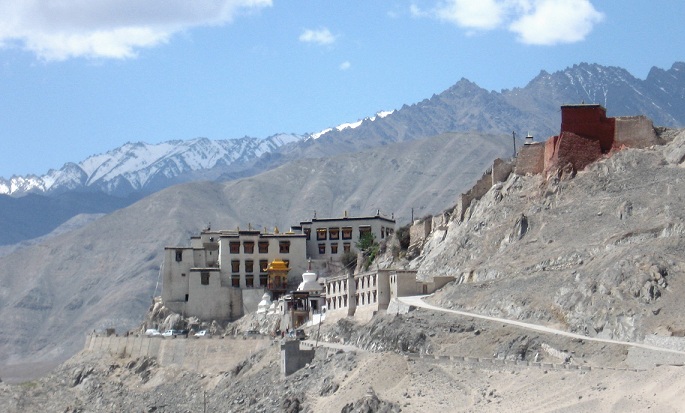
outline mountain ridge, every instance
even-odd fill
[[[14,176],[9,179],[0,178],[0,194],[19,195],[34,192],[57,194],[71,190],[90,191],[98,191],[113,195],[126,196],[136,192],[148,193],[159,189],[154,184],[156,180],[164,179],[163,187],[184,181],[184,175],[221,167],[240,166],[283,145],[303,139],[305,137],[292,134],[277,134],[264,139],[245,137],[237,139],[213,140],[206,138],[197,138],[185,141],[181,140],[174,140],[153,144],[138,142],[128,142],[121,146],[102,154],[93,155],[78,163],[68,162],[60,170],[51,170],[45,175]]]
[[[582,62],[566,69],[550,73],[543,70],[525,86],[499,91],[487,91],[465,77],[439,94],[410,105],[404,104],[400,109],[381,112],[355,122],[349,122],[314,133],[301,135],[281,133],[263,139],[247,137],[224,140],[211,140],[204,138],[165,141],[158,144],[128,143],[102,154],[94,155],[80,162],[68,162],[60,170],[51,170],[43,176],[29,175],[0,178],[0,193],[17,196],[30,192],[59,193],[72,190],[102,191],[111,195],[125,196],[133,192],[150,193],[173,184],[198,179],[221,179],[246,173],[255,174],[296,158],[326,156],[369,148],[389,143],[432,136],[447,132],[524,133],[531,132],[537,136],[546,137],[555,134],[559,122],[558,107],[566,103],[598,103],[606,107],[608,116],[625,116],[641,114],[651,118],[657,126],[685,127],[685,62],[676,62],[667,70],[653,66],[644,80],[638,79],[623,68]],[[165,146],[170,147],[164,156],[150,157],[151,153]],[[212,148],[221,155],[214,163],[209,159]],[[198,149],[196,155],[185,156],[191,149]],[[136,167],[135,160],[147,161]],[[210,171],[219,166],[221,171]]]

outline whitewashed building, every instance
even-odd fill
[[[297,232],[280,233],[277,228],[271,233],[252,230],[216,231],[205,229],[197,236],[191,237],[191,247],[166,247],[164,264],[162,272],[163,279],[162,300],[170,310],[188,316],[195,316],[203,320],[234,320],[249,312],[255,311],[264,293],[267,282],[267,266],[275,260],[283,260],[290,270],[289,274],[295,282],[306,269],[306,242],[304,234]]]

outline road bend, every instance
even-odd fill
[[[612,344],[663,352],[677,354],[685,356],[685,351],[678,350],[662,347],[640,343],[593,337],[577,334],[540,325],[496,317],[488,316],[462,311],[443,308],[426,303],[423,299],[426,295],[418,296],[399,297],[398,300],[404,304],[434,311],[450,313],[462,316],[471,317],[516,326],[525,329],[567,337],[575,339]]]

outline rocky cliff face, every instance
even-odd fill
[[[571,170],[561,169],[547,178],[541,175],[524,176],[512,175],[506,182],[493,186],[483,198],[471,204],[462,221],[455,219],[432,233],[425,243],[421,255],[411,263],[421,276],[452,275],[459,280],[436,296],[435,300],[448,307],[471,309],[476,312],[554,325],[575,332],[631,340],[636,340],[655,332],[672,331],[682,324],[683,304],[679,298],[685,291],[685,241],[685,214],[681,207],[685,190],[685,131],[662,134],[670,143],[645,149],[628,149],[613,153],[575,175]]]

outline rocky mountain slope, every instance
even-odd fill
[[[279,226],[282,230],[312,217],[315,210],[319,217],[341,217],[346,209],[352,215],[374,214],[378,208],[384,215],[393,213],[400,222],[409,221],[412,206],[417,216],[440,212],[447,205],[453,204],[458,194],[474,182],[495,158],[510,153],[510,137],[472,134],[446,134],[434,138],[392,145],[379,149],[327,159],[311,159],[294,162],[257,176],[221,183],[204,182],[178,185],[156,193],[130,206],[103,217],[81,228],[17,250],[0,258],[0,278],[4,282],[0,294],[0,317],[5,321],[0,333],[0,358],[6,364],[46,361],[54,363],[71,355],[81,347],[85,332],[106,327],[129,328],[141,322],[153,294],[160,294],[159,273],[164,246],[189,245],[189,238],[210,222],[213,228],[246,228],[250,222],[255,228]]]
[[[51,376],[19,386],[0,385],[0,401],[10,412],[46,408],[59,411],[97,411],[130,410],[306,412],[331,411],[351,412],[492,411],[678,411],[685,401],[684,355],[648,354],[648,363],[639,364],[637,349],[522,330],[496,322],[418,310],[405,314],[397,308],[366,323],[344,319],[321,328],[321,340],[357,346],[358,350],[348,353],[321,348],[311,364],[284,379],[279,372],[279,351],[275,344],[246,357],[206,371],[159,365],[156,360],[104,356],[85,352],[64,363]],[[682,347],[685,279],[685,214],[680,207],[685,193],[685,131],[662,130],[660,138],[669,143],[644,149],[625,149],[611,154],[577,173],[563,168],[550,176],[511,176],[469,207],[462,222],[454,219],[434,230],[423,246],[421,254],[406,265],[419,269],[420,276],[453,275],[458,278],[429,300],[439,305],[542,324],[580,333],[637,341],[677,339]],[[92,230],[106,238],[121,239],[119,232],[131,207],[140,230],[155,235],[154,227],[166,222],[146,223],[145,216],[159,206],[142,201],[118,213],[116,226],[89,226],[80,231],[84,250],[95,259],[85,259],[85,266],[110,266],[102,252],[113,246],[88,237]],[[190,187],[209,202],[227,206],[221,196],[238,188],[225,184],[221,192],[208,183],[203,194],[196,184],[160,192],[157,199],[175,218],[179,218],[181,191]],[[91,294],[116,290],[106,282],[126,279],[141,285],[141,278],[112,274],[105,278],[85,280]],[[134,245],[117,258],[147,254],[154,241],[143,237],[149,243]],[[363,165],[391,165],[378,150],[364,159]],[[294,179],[284,167],[265,179]],[[22,300],[37,310],[43,302],[34,295]],[[418,354],[457,357],[452,359],[418,358]],[[101,298],[97,305],[117,309]],[[119,282],[116,289],[126,292],[126,284]],[[288,208],[299,202],[297,192]],[[277,181],[266,192],[279,190]],[[36,349],[36,340],[25,342]],[[142,265],[154,266],[152,258]],[[305,198],[303,205],[317,198]],[[94,305],[87,312],[99,311]]]
[[[0,384],[0,402],[6,412],[28,411],[103,412],[117,411],[300,412],[383,413],[441,411],[462,412],[637,411],[678,411],[685,401],[685,377],[682,367],[664,364],[644,370],[632,369],[624,348],[578,340],[570,341],[551,335],[533,334],[495,323],[448,316],[417,310],[406,314],[380,314],[366,324],[343,319],[333,324],[324,323],[321,336],[336,342],[343,341],[358,349],[346,352],[334,348],[320,347],[311,363],[287,377],[282,376],[279,342],[255,345],[255,340],[226,339],[189,339],[185,347],[230,340],[237,353],[250,354],[243,358],[226,353],[221,361],[201,369],[191,366],[169,365],[159,359],[83,351],[60,366],[50,376],[16,385]],[[572,357],[562,365],[557,348]]]
[[[655,146],[644,150],[628,149],[613,153],[574,176],[565,170],[546,178],[542,176],[512,176],[507,182],[495,186],[479,201],[471,205],[463,221],[452,220],[435,231],[427,240],[419,257],[411,263],[421,276],[454,275],[459,281],[444,290],[433,299],[444,306],[472,310],[479,313],[535,322],[589,335],[638,341],[651,334],[682,335],[685,310],[681,298],[685,291],[685,214],[681,208],[685,190],[685,131],[663,134],[672,141],[664,146]]]

